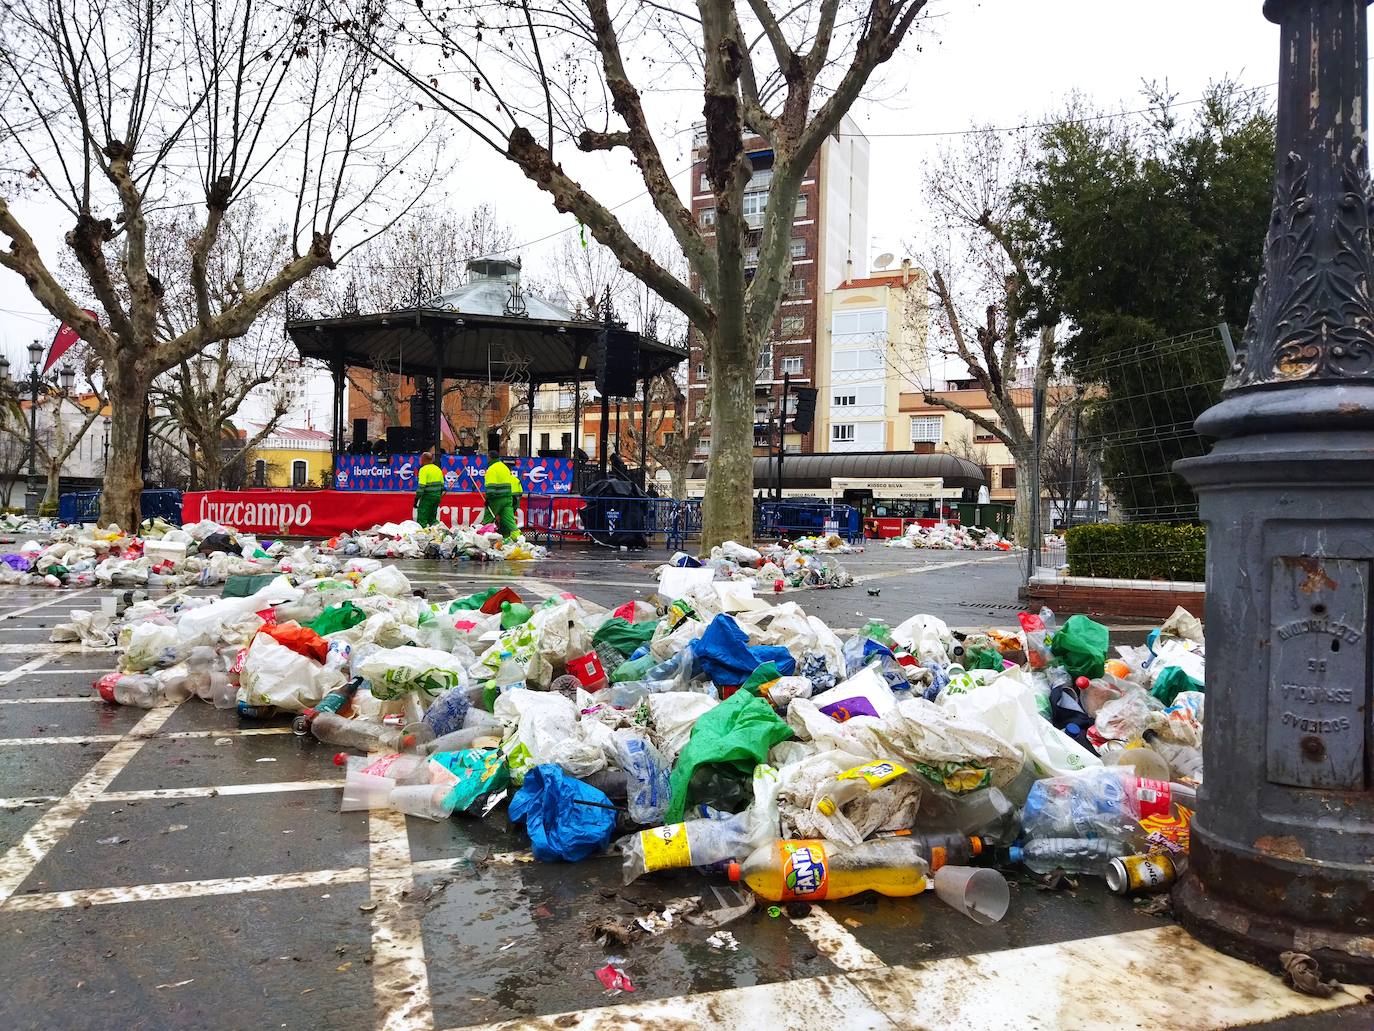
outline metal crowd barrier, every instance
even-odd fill
[[[847,541],[859,540],[862,535],[860,512],[852,506],[821,501],[808,502],[792,501],[756,501],[754,525],[756,538],[814,536],[825,534],[835,534]]]
[[[534,543],[561,543],[567,540],[582,540],[626,534],[644,535],[649,541],[662,536],[665,549],[674,550],[682,548],[689,539],[699,538],[701,531],[700,499],[581,497],[531,494],[524,497],[521,507],[524,514],[524,534]]]
[[[147,520],[160,517],[169,523],[180,525],[182,521],[182,492],[174,489],[148,489],[141,492],[140,504],[142,519]],[[100,491],[82,491],[59,495],[58,517],[61,522],[69,524],[100,522]]]

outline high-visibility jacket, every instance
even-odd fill
[[[442,487],[444,480],[444,475],[437,462],[422,466],[419,470],[418,480],[421,489],[435,485]]]
[[[522,486],[519,479],[504,462],[498,460],[490,464],[486,469],[484,481],[484,488],[487,494],[508,492],[514,496],[519,496],[522,492]]]

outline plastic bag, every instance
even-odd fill
[[[521,784],[527,770],[541,764],[556,764],[575,776],[587,776],[606,766],[606,756],[601,748],[586,741],[573,703],[561,695],[516,688],[501,693],[495,702],[495,714],[511,730],[505,742],[505,749],[513,783]]]
[[[504,755],[496,749],[471,749],[462,751],[433,753],[430,758],[445,767],[456,776],[457,781],[445,799],[445,805],[453,812],[467,812],[480,806],[489,796],[507,788],[510,778]]]
[[[1109,633],[1108,628],[1079,613],[1070,617],[1061,628],[1054,632],[1050,647],[1051,653],[1059,659],[1072,676],[1102,677],[1109,646]]]
[[[667,692],[648,695],[646,701],[651,715],[653,737],[661,752],[671,761],[675,760],[690,738],[693,726],[702,715],[719,704],[715,698],[705,694],[694,692]]]
[[[765,662],[774,662],[782,675],[790,675],[795,671],[796,663],[786,648],[767,646],[748,647],[748,636],[731,616],[723,614],[714,617],[693,649],[698,669],[719,686],[737,686],[743,683],[756,668]]]
[[[651,824],[659,821],[668,805],[670,793],[670,763],[654,746],[642,730],[623,728],[613,732],[614,743],[619,764],[628,776],[628,811],[631,819],[640,824]]]
[[[409,691],[417,691],[430,696],[435,696],[453,687],[467,684],[467,676],[461,658],[437,650],[410,646],[372,650],[359,662],[353,663],[355,675],[366,677],[371,683],[372,694],[379,699],[394,699]]]
[[[265,634],[284,646],[317,662],[324,663],[328,652],[328,644],[313,630],[294,622],[287,622],[269,625],[265,625],[258,630],[258,634]]]
[[[544,764],[530,768],[509,807],[509,815],[512,822],[523,823],[531,841],[533,856],[540,861],[578,861],[605,848],[612,836],[616,819],[615,808],[603,792],[568,775],[558,765]]]
[[[742,780],[750,775],[754,766],[765,761],[770,748],[792,736],[793,730],[781,720],[766,701],[746,692],[738,692],[703,714],[693,728],[690,739],[679,756],[671,776],[672,798],[664,818],[669,822],[681,821],[688,800],[689,786],[698,767],[713,766]]]
[[[326,692],[344,683],[344,676],[336,670],[324,667],[280,644],[270,636],[260,635],[254,638],[248,650],[240,678],[240,698],[251,705],[271,705],[288,712],[299,712],[316,704]]]
[[[380,594],[396,597],[410,596],[412,592],[411,583],[395,565],[388,565],[380,568],[364,577],[358,587],[363,594]]]
[[[183,643],[179,636],[177,627],[148,622],[133,625],[126,642],[121,634],[121,642],[126,649],[122,665],[124,670],[132,672],[147,670],[173,664]]]
[[[858,673],[830,690],[811,697],[810,701],[818,710],[837,722],[842,723],[857,717],[882,718],[892,711],[897,704],[892,692],[881,675],[871,669],[861,669]]]
[[[872,757],[864,757],[843,751],[825,751],[782,768],[782,787],[779,799],[784,838],[820,838],[842,844],[856,845],[879,830],[910,828],[914,823],[921,801],[921,784],[914,776],[900,776],[885,785],[855,798],[830,815],[821,812],[816,802],[836,785],[839,774],[873,761]]]
[[[317,617],[304,625],[308,627],[321,637],[351,628],[365,621],[368,616],[351,601],[344,601],[342,604],[325,608]]]

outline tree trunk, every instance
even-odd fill
[[[687,490],[686,485],[688,477],[688,463],[686,459],[679,456],[673,459],[667,466],[670,479],[670,492],[674,499],[681,500],[686,497]]]
[[[101,522],[107,525],[113,523],[128,531],[136,531],[140,522],[140,497],[143,484],[141,472],[141,429],[149,382],[139,382],[134,370],[119,367],[120,363],[107,363],[107,370],[111,419],[108,461],[101,500]]]
[[[61,462],[48,461],[46,472],[46,487],[44,496],[41,503],[42,506],[55,505],[59,502]]]
[[[1017,545],[1023,547],[1033,546],[1030,540],[1031,528],[1031,513],[1034,505],[1038,504],[1039,499],[1032,496],[1032,482],[1035,458],[1033,450],[1028,449],[1013,451],[1013,457],[1016,479],[1015,506],[1013,516],[1013,534]]]
[[[753,507],[753,421],[756,356],[743,329],[741,314],[731,318],[722,314],[721,323],[710,342],[711,443],[703,510],[702,552],[731,539],[747,545],[752,541]]]

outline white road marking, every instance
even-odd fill
[[[39,642],[13,643],[0,644],[0,655],[16,655],[31,654],[37,647],[42,647],[49,657],[78,653],[115,655],[117,651],[115,647],[105,648],[87,647],[78,643],[55,643],[43,641]]]
[[[889,579],[901,576],[918,575],[928,572],[975,564],[993,563],[1004,556],[999,555],[994,558],[971,558],[953,561],[940,562],[888,571],[857,575],[853,578],[855,584],[865,583],[876,580]]]
[[[64,592],[37,604],[0,613],[0,621],[13,618],[19,616],[85,595],[90,593],[95,588],[83,588],[68,593]]]
[[[24,698],[0,698],[0,706],[9,705],[40,704],[62,704],[79,703],[83,704],[104,703],[103,699],[96,695],[84,696]]]
[[[143,801],[234,796],[337,789],[343,786],[343,779],[251,783],[207,786],[196,786],[105,792],[99,796],[99,801]]]
[[[1274,973],[1214,951],[1189,936],[1182,928],[1173,925],[1086,939],[957,957],[922,964],[849,974],[849,980],[904,1027],[958,1028],[962,1031],[1006,1031],[1013,1028],[1071,1028],[1075,1031],[1120,1031],[1125,1028],[1163,1028],[1218,1029],[1328,1011],[1357,1002],[1364,993],[1339,992],[1329,1000],[1303,995],[1285,987]]]
[[[404,814],[388,809],[375,809],[369,813],[369,869],[373,902],[378,905],[373,914],[372,953],[374,1007],[378,1017],[378,1026],[385,1031],[429,1031],[434,1025],[423,939],[420,928],[418,899],[413,898],[415,886]]]
[[[861,944],[855,936],[823,907],[813,905],[806,917],[791,919],[792,924],[802,930],[816,947],[817,951],[828,959],[840,970],[846,973],[884,967],[882,959]]]
[[[0,688],[10,683],[38,670],[42,666],[51,660],[50,656],[43,655],[29,661],[13,669],[0,674]]]
[[[361,867],[300,872],[110,887],[17,895],[11,897],[0,909],[7,911],[37,911],[89,906],[196,898],[254,892],[287,890],[365,882],[368,878],[368,869]]]
[[[258,727],[251,726],[245,727],[211,730],[195,730],[163,733],[159,735],[159,740],[229,737],[289,735],[293,733],[291,726],[276,726]]]
[[[105,789],[119,774],[150,738],[177,711],[175,706],[148,711],[133,728],[95,763],[25,834],[0,860],[0,903],[8,899]]]
[[[38,807],[58,801],[58,796],[23,796],[25,797],[0,798],[0,810],[9,811],[31,807]]]
[[[125,736],[120,734],[100,734],[96,735],[58,736],[40,736],[17,738],[0,738],[0,748],[9,747],[43,745],[81,745],[120,742]],[[161,710],[149,710],[155,712]]]

